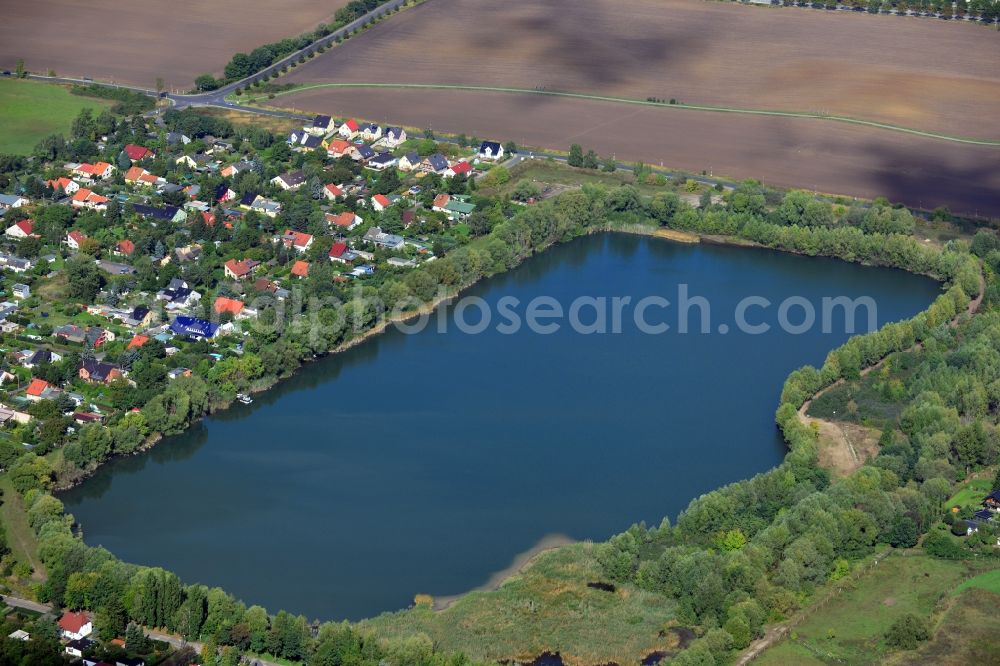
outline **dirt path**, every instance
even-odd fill
[[[839,379],[833,383],[817,392],[798,409],[798,417],[801,423],[816,430],[818,435],[820,463],[840,476],[845,476],[859,468],[869,459],[878,453],[877,443],[882,432],[852,423],[833,421],[808,416],[807,413],[813,401],[835,388],[845,383],[845,379]],[[985,279],[981,272],[979,278],[980,286],[978,295],[970,301],[966,309],[954,317],[949,323],[950,328],[956,328],[965,315],[971,316],[978,312],[981,306],[985,290]],[[861,370],[860,375],[863,377],[884,365],[889,356],[886,356],[876,363]],[[919,351],[922,347],[922,343],[918,342],[906,351]]]

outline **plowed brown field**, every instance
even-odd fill
[[[172,88],[190,89],[196,76],[206,73],[218,75],[235,52],[248,52],[260,45],[313,30],[319,23],[328,22],[348,0],[168,0],[87,0],[13,0],[4,3],[0,15],[0,68],[13,70],[17,59],[23,58],[29,71],[44,73],[51,69],[61,76],[89,77],[152,88],[159,76]]]
[[[787,8],[752,7],[696,0],[433,0],[405,12],[299,68],[283,80],[291,82],[383,82],[501,86],[583,92],[638,98],[674,98],[693,104],[832,113],[977,138],[1000,139],[1000,35],[985,27],[932,20]]]
[[[888,131],[821,120],[728,114],[518,94],[456,91],[377,89],[317,89],[275,99],[273,103],[306,110],[454,132],[564,150],[574,142],[622,160],[639,160],[698,172],[705,170],[736,178],[756,178],[772,184],[868,198],[880,196],[926,209],[946,204],[955,212],[1000,217],[1000,148],[959,144]]]

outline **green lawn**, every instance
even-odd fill
[[[17,561],[28,563],[34,571],[34,578],[39,578],[43,572],[38,558],[36,538],[27,521],[27,517],[21,497],[11,485],[9,475],[0,475],[0,491],[3,495],[0,499],[0,521],[5,529],[8,545]]]
[[[987,590],[996,594],[1000,594],[1000,568],[992,571],[976,576],[964,582],[957,587],[955,591],[957,595],[967,589],[976,588]]]
[[[959,507],[972,506],[976,508],[981,508],[981,504],[984,497],[991,492],[992,477],[981,479],[973,479],[962,485],[960,489],[948,501],[946,506],[950,507],[959,506]]]
[[[783,641],[767,651],[754,663],[763,665],[847,663],[852,664],[880,664],[887,656],[888,650],[884,643],[883,636],[892,623],[906,612],[928,619],[942,600],[951,595],[958,585],[971,574],[971,562],[941,560],[920,554],[898,554],[883,560],[871,574],[864,576],[793,629],[792,638]]]
[[[96,113],[108,106],[109,102],[71,94],[65,87],[39,82],[5,78],[0,80],[0,153],[26,154],[30,152],[41,138],[54,133],[68,133],[74,118],[83,108],[90,108]]]

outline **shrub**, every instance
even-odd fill
[[[894,622],[885,635],[887,644],[892,647],[904,650],[912,650],[921,642],[929,639],[929,631],[924,620],[911,613],[907,613]]]

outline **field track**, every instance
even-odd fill
[[[262,0],[172,0],[168,2],[121,2],[117,0],[30,0],[4,3],[3,17],[0,21],[0,68],[13,70],[17,59],[23,58],[29,71],[44,73],[51,69],[63,76],[79,76],[153,88],[157,77],[162,77],[170,89],[189,89],[196,76],[205,73],[220,74],[232,55],[239,51],[249,52],[258,46],[313,30],[320,23],[329,21],[348,0],[284,0],[277,2]]]

